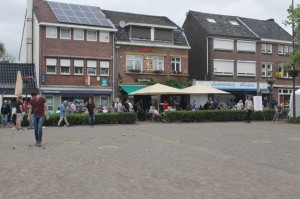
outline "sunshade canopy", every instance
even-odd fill
[[[188,94],[230,94],[230,93],[217,89],[210,87],[202,85],[194,85],[187,88],[183,89],[182,90]]]
[[[159,95],[176,94],[187,94],[186,92],[169,86],[163,85],[158,83],[153,85],[152,85],[142,89],[136,91],[129,94],[130,95]]]

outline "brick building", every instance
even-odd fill
[[[121,92],[129,93],[141,88],[144,82],[150,82],[154,81],[163,82],[168,79],[180,79],[184,81],[188,81],[189,74],[188,67],[188,51],[190,47],[188,43],[183,30],[169,19],[163,16],[154,16],[104,10],[103,11],[107,18],[112,21],[112,22],[118,30],[115,36],[116,60],[116,74],[115,76],[120,84],[120,88]],[[118,88],[116,86],[116,92],[118,92]]]
[[[93,97],[96,105],[101,105],[105,106],[109,105],[112,98],[114,81],[113,72],[113,59],[114,53],[113,42],[114,34],[116,30],[113,24],[106,18],[100,8],[93,6],[88,6],[54,2],[41,0],[28,0],[27,10],[24,25],[20,54],[20,62],[34,63],[36,67],[37,81],[37,85],[42,95],[45,95],[48,100],[49,105],[57,108],[61,101],[67,100],[82,103],[86,102],[87,98]]]
[[[292,80],[281,66],[287,62],[288,58],[285,53],[292,52],[292,36],[277,24],[273,19],[265,20],[260,20],[231,16],[202,13],[193,11],[189,11],[183,25],[186,35],[191,46],[189,54],[189,65],[190,77],[194,79],[194,83],[208,85],[223,90],[232,92],[233,96],[216,96],[222,101],[230,105],[234,104],[239,99],[244,99],[250,95],[262,94],[266,106],[271,96],[277,101],[281,103],[288,102],[292,89]],[[268,88],[267,80],[274,78],[277,79],[272,90]],[[297,81],[299,86],[299,79]]]

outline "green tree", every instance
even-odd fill
[[[6,49],[4,43],[0,42],[0,62],[8,62],[10,63],[15,62],[15,57],[14,57],[10,54],[6,52]]]
[[[290,26],[294,28],[293,30],[294,32],[294,41],[295,47],[292,53],[288,53],[287,56],[289,56],[290,59],[289,60],[284,66],[284,68],[289,69],[293,69],[293,67],[298,68],[300,63],[300,53],[298,49],[299,48],[300,34],[300,5],[298,4],[293,10],[293,7],[291,5],[287,11],[288,11],[288,17],[286,21],[283,23],[287,26]],[[294,27],[293,25],[294,23]]]

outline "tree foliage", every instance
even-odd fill
[[[14,57],[10,54],[6,52],[6,49],[4,43],[0,42],[0,62],[8,62],[10,63],[15,62],[15,57]]]
[[[297,49],[299,48],[300,34],[300,5],[298,4],[293,10],[293,7],[291,5],[287,11],[288,11],[288,15],[287,20],[283,23],[287,26],[292,26],[293,28],[293,22],[294,24],[294,40],[296,48],[295,47],[292,53],[288,53],[287,56],[289,56],[289,60],[284,66],[284,68],[288,69],[292,69],[294,67],[299,68],[300,62],[300,53]]]

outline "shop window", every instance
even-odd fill
[[[70,59],[60,59],[60,69],[61,69],[60,73],[63,74],[70,74]]]
[[[87,62],[87,74],[90,75],[96,75],[96,73],[97,61],[89,60]]]
[[[49,95],[45,96],[49,111],[54,111],[54,96],[49,96],[51,95],[47,96]]]
[[[74,74],[77,75],[82,75],[84,74],[83,70],[84,72],[84,60],[74,60]]]
[[[104,107],[108,108],[110,106],[109,101],[109,97],[107,96],[101,96],[100,99],[100,104],[103,108]]]
[[[272,77],[272,64],[270,63],[263,63],[262,66],[262,77]]]
[[[171,62],[172,68],[172,73],[180,73],[181,71],[181,58],[172,58]]]
[[[56,58],[46,58],[46,73],[49,74],[56,74],[57,60]]]
[[[100,75],[105,76],[109,76],[109,61],[100,61]]]
[[[138,72],[142,71],[142,66],[143,56],[131,55],[126,55],[126,71],[134,71]]]

